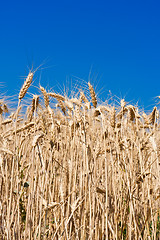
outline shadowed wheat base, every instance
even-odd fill
[[[41,96],[34,95],[25,115],[20,117],[21,103],[30,85],[33,75],[30,73],[19,95],[19,102],[17,111],[5,119],[5,114],[8,110],[7,105],[1,101],[0,112],[0,239],[40,239],[64,239],[68,240],[80,239],[84,240],[89,239],[121,239],[160,239],[160,163],[159,159],[160,151],[159,112],[156,107],[149,115],[140,113],[137,107],[126,104],[123,98],[119,107],[111,104],[99,105],[97,101],[95,92],[91,84],[88,84],[92,103],[81,90],[78,98],[69,98],[53,93],[49,93],[41,86]],[[54,106],[50,103],[53,99],[57,103]]]

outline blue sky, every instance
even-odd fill
[[[47,1],[1,1],[0,12],[0,82],[4,85],[1,89],[1,93],[12,96],[15,100],[26,76],[33,65],[34,69],[44,62],[43,69],[36,72],[34,80],[33,86],[38,86],[40,81],[42,86],[57,92],[61,92],[65,86],[71,89],[76,83],[80,86],[85,85],[90,76],[91,83],[95,86],[98,97],[104,101],[107,97],[109,90],[115,95],[120,98],[124,98],[131,103],[138,104],[141,108],[152,109],[156,102],[155,96],[160,95],[160,15],[159,13],[160,5],[159,1],[101,1],[103,0],[95,1],[69,1]],[[32,87],[29,92],[34,94],[36,87]]]

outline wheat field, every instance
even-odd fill
[[[88,82],[88,89],[90,96],[81,90],[74,98],[61,95],[54,92],[48,92],[44,87],[40,86],[38,95],[34,95],[25,112],[22,111],[24,99],[32,81],[34,73],[30,72],[19,94],[18,105],[16,110],[10,114],[9,107],[2,98],[0,102],[0,239],[26,240],[31,239],[76,240],[80,239],[85,240],[117,240],[160,239],[160,147],[159,112],[156,106],[152,112],[146,114],[137,107],[129,104],[123,98],[118,104],[106,103],[102,104],[98,102],[95,91],[92,85]]]

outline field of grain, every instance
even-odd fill
[[[137,107],[129,104],[123,99],[118,104],[105,102],[103,105],[98,102],[93,86],[88,82],[88,91],[90,95],[80,90],[78,94],[71,98],[47,91],[43,86],[39,88],[40,95],[34,95],[25,112],[22,111],[24,99],[32,81],[34,73],[30,72],[19,94],[17,109],[11,115],[8,111],[9,107],[2,98],[0,104],[0,239],[15,240],[30,239],[81,240],[117,240],[160,239],[160,145],[159,112],[156,106],[152,112],[146,114]]]

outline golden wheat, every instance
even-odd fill
[[[92,103],[95,108],[97,107],[97,101],[95,92],[92,85],[88,82],[89,89],[92,100]]]
[[[65,97],[59,94],[53,93],[48,93],[48,96],[50,96],[57,99],[59,101],[60,100],[61,101],[65,101]]]
[[[41,86],[40,85],[40,89],[43,94],[45,106],[47,108],[49,105],[49,98],[46,90]]]
[[[81,91],[80,94],[80,102],[84,101],[82,102],[87,103],[88,103],[88,100],[84,93]]]
[[[32,82],[33,78],[33,74],[34,73],[30,72],[27,77],[26,80],[23,85],[20,91],[19,96],[19,100],[23,99],[26,93]]]
[[[6,103],[2,101],[1,105],[0,134],[0,239],[31,239],[48,240],[71,239],[108,239],[123,240],[152,239],[156,240],[160,238],[160,193],[159,182],[160,176],[159,153],[160,149],[159,110],[155,106],[150,114],[142,113],[137,107],[127,104],[123,98],[120,102],[120,107],[113,104],[102,104],[98,106],[95,92],[91,84],[89,86],[92,102],[91,104],[81,90],[79,100],[75,97],[71,98],[53,93],[47,93],[46,88],[40,87],[44,100],[45,108],[40,105],[40,96],[34,95],[28,111],[23,108],[20,101],[17,109],[8,117],[3,108]],[[28,85],[24,82],[23,92],[19,96],[19,101],[23,98],[28,89]],[[56,104],[52,103],[52,109],[49,105],[49,96],[54,98],[59,102]]]
[[[31,121],[33,116],[34,111],[36,111],[38,107],[39,103],[39,96],[37,95],[33,95],[33,97],[31,105],[29,108],[28,114],[27,115],[28,121]]]

